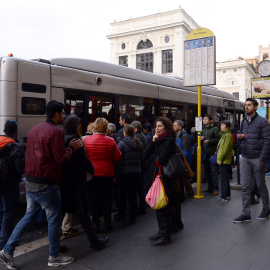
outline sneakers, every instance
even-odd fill
[[[269,218],[270,214],[270,210],[268,209],[263,209],[261,213],[258,218],[260,220],[264,220]]]
[[[0,263],[6,266],[8,270],[9,269],[14,270],[18,270],[17,266],[14,265],[14,261],[13,256],[12,256],[7,253],[2,249],[0,252]]]
[[[48,262],[48,266],[56,267],[59,266],[71,264],[74,260],[74,257],[70,257],[70,256],[63,255],[60,253],[59,252],[58,256],[54,257],[49,256]]]
[[[62,239],[64,239],[72,237],[78,235],[79,233],[78,229],[70,228],[68,231],[64,232],[62,232]]]
[[[227,196],[227,200],[230,200],[231,199],[230,195],[228,198]]]
[[[217,202],[216,200],[216,203],[220,203],[219,204],[228,202],[228,200],[220,198]]]
[[[251,221],[251,217],[249,216],[248,216],[241,214],[239,217],[234,219],[233,222],[234,223],[240,223],[247,222]]]

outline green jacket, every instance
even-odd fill
[[[211,126],[205,127],[202,131],[202,136],[206,137],[205,138],[204,140],[209,140],[209,144],[208,142],[206,149],[203,140],[202,142],[202,151],[209,155],[213,155],[215,153],[219,139],[220,139],[220,130],[213,124],[209,125]]]
[[[231,164],[232,158],[233,140],[233,138],[229,129],[227,129],[221,132],[222,136],[218,144],[219,145],[220,145],[218,150],[217,157],[217,161],[221,161],[223,165],[224,164]]]

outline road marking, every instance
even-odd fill
[[[14,253],[14,257],[18,257],[19,256],[37,249],[47,245],[49,245],[49,241],[47,236],[40,239],[27,243],[23,245],[18,246],[15,251]],[[79,232],[83,231],[81,225],[76,225],[78,226],[73,227],[79,230]]]

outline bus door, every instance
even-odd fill
[[[115,98],[113,97],[103,96],[92,94],[88,92],[87,93],[80,91],[78,94],[78,91],[71,91],[65,90],[65,94],[66,114],[75,114],[79,116],[80,120],[80,126],[79,131],[80,135],[84,135],[86,133],[88,125],[93,122],[99,117],[103,117],[110,123],[116,123],[115,104]]]

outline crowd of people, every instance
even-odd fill
[[[109,240],[108,235],[99,239],[98,234],[102,231],[108,234],[113,231],[112,217],[115,221],[132,225],[136,224],[138,214],[147,214],[145,197],[156,176],[160,173],[169,202],[165,207],[155,211],[159,231],[149,237],[152,246],[166,245],[171,243],[171,233],[184,229],[181,214],[181,205],[187,197],[195,195],[192,185],[196,178],[197,154],[197,134],[193,127],[191,135],[186,132],[184,121],[180,120],[173,121],[163,116],[157,118],[153,126],[149,123],[144,123],[134,120],[126,113],[120,115],[119,120],[121,127],[117,132],[115,125],[104,118],[98,118],[88,126],[85,136],[81,137],[79,133],[80,118],[75,115],[65,115],[65,105],[53,99],[46,106],[47,121],[32,128],[28,134],[26,152],[17,139],[17,122],[12,120],[5,121],[5,136],[0,136],[0,172],[1,176],[0,189],[0,263],[11,269],[17,269],[13,259],[13,254],[24,232],[35,220],[41,211],[45,211],[48,224],[49,252],[48,266],[57,266],[71,264],[75,258],[62,254],[68,247],[60,245],[61,235],[65,238],[77,235],[79,231],[72,227],[72,216],[77,215],[80,223],[87,236],[91,249],[98,250],[103,248]],[[204,127],[200,138],[202,142],[202,157],[204,176],[208,186],[204,191],[220,197],[215,203],[226,203],[231,199],[230,181],[234,164],[234,150],[238,147],[241,152],[241,170],[243,210],[241,215],[232,222],[239,223],[251,221],[250,206],[256,195],[262,199],[263,209],[259,219],[266,219],[270,216],[268,191],[265,181],[265,168],[270,152],[270,123],[256,112],[258,105],[256,100],[248,98],[245,107],[246,115],[240,125],[231,130],[231,122],[223,120],[218,128],[214,123],[211,115],[204,115],[203,120]],[[172,155],[179,152],[188,168],[181,177],[165,177],[161,167],[167,164]],[[18,208],[19,194],[18,184],[24,172],[26,177],[26,190],[27,208],[24,217],[14,226]],[[112,216],[112,206],[114,202],[117,212]]]

